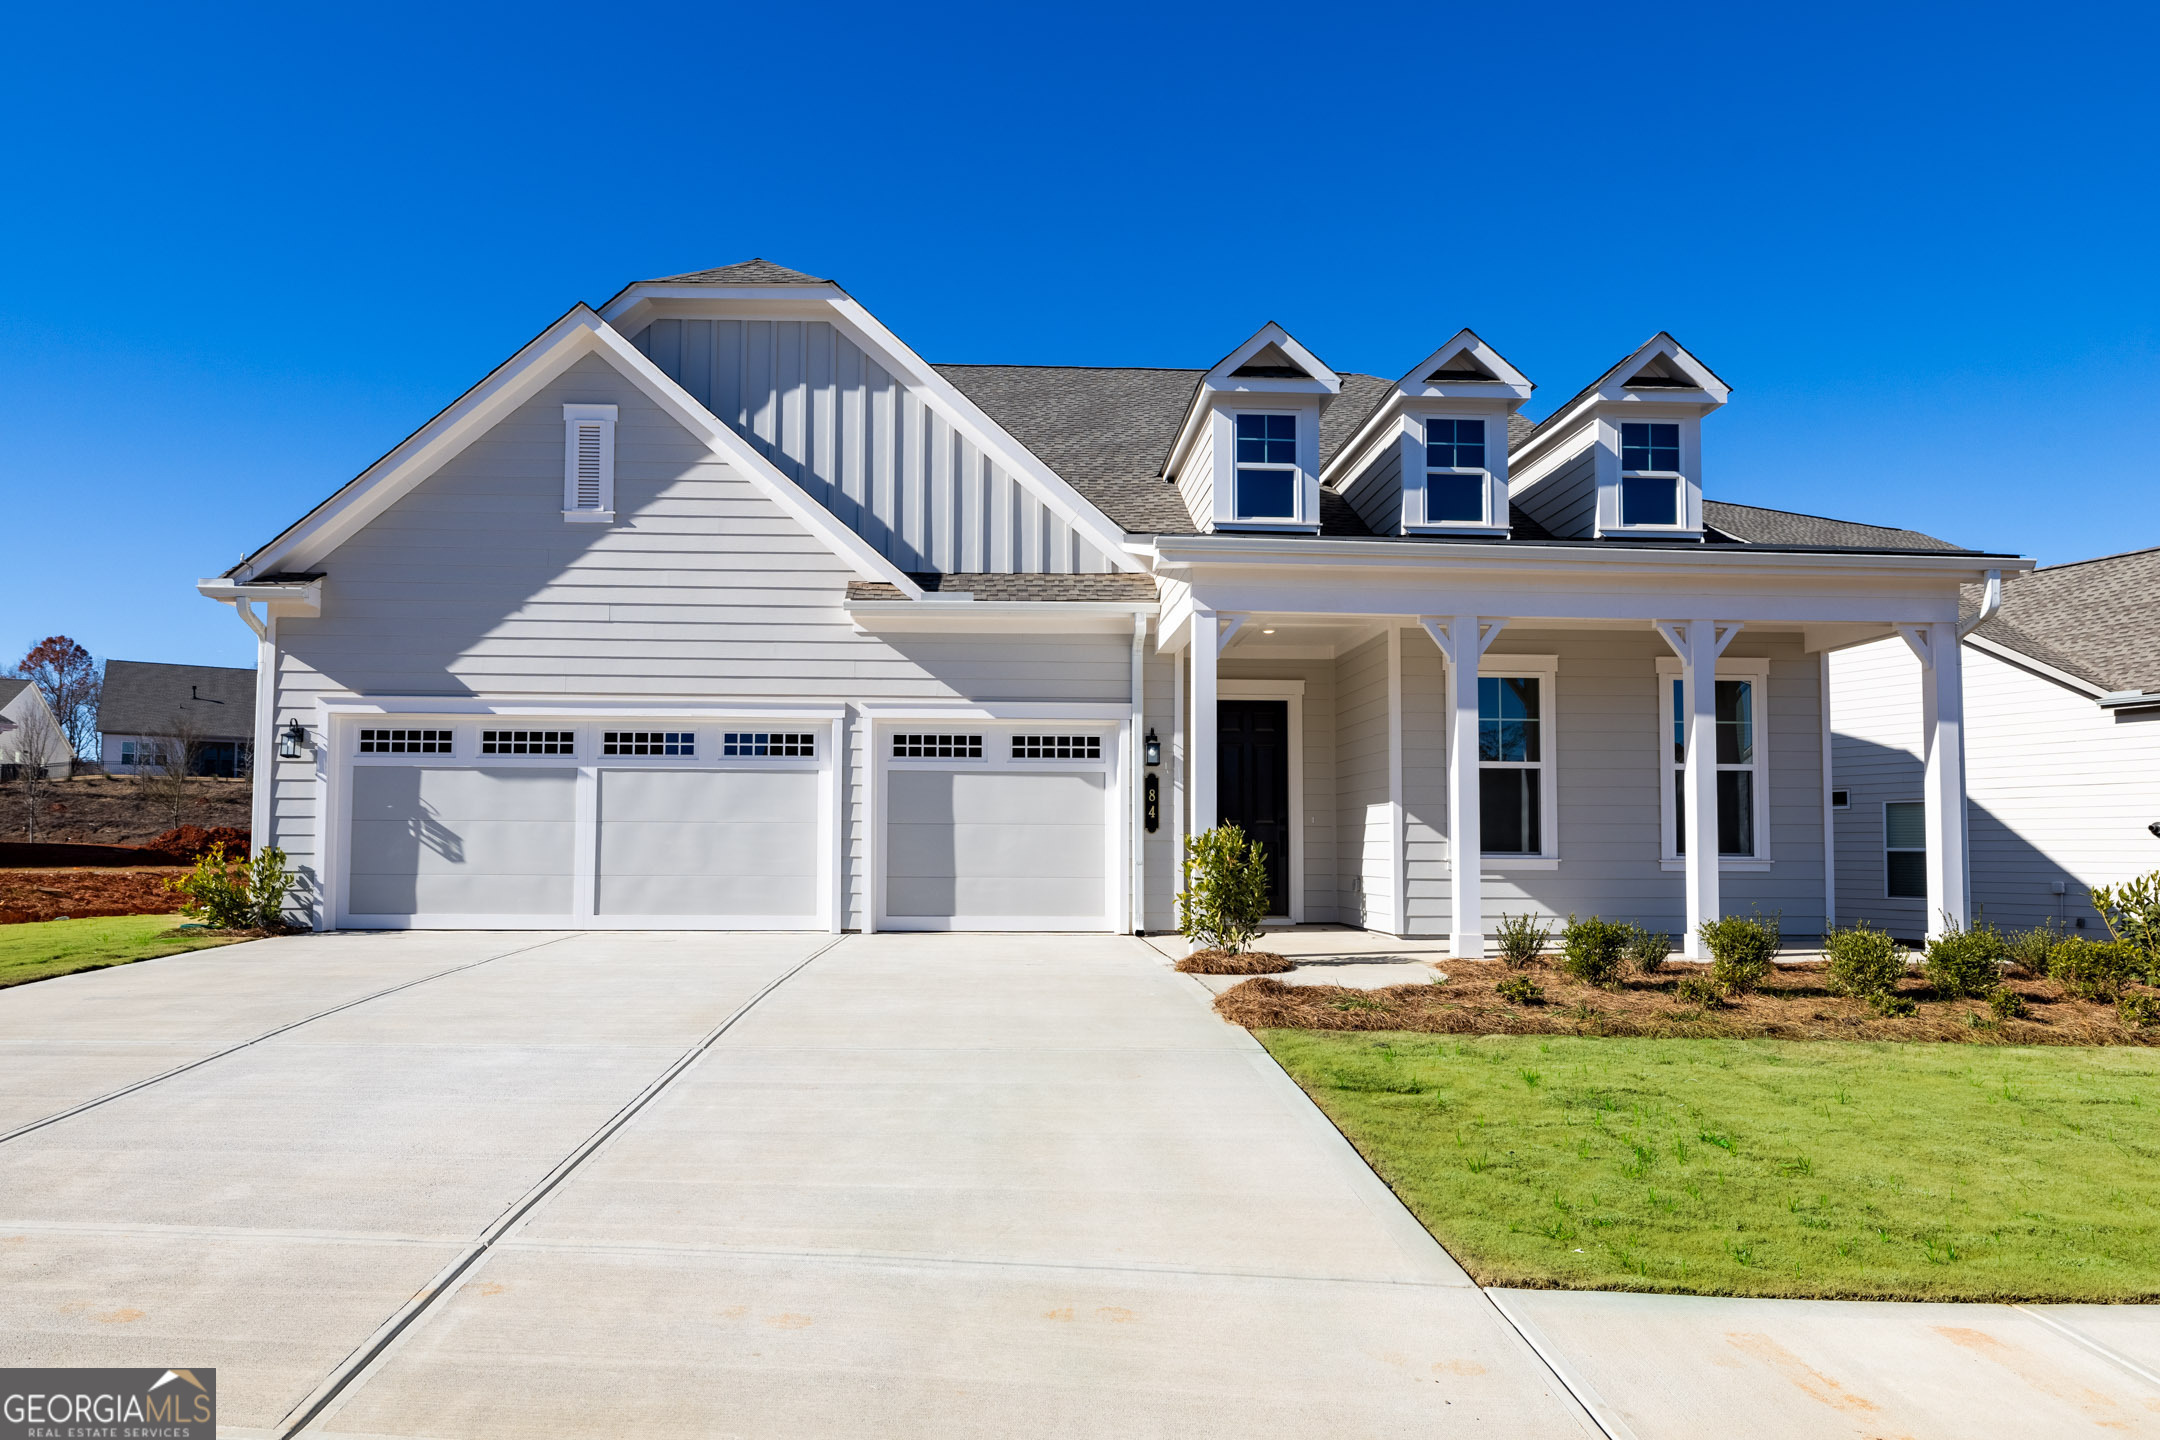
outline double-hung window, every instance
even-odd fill
[[[1480,833],[1483,853],[1533,856],[1545,854],[1545,811],[1550,749],[1544,676],[1480,676],[1478,680]]]
[[[1235,416],[1235,439],[1234,514],[1241,520],[1296,520],[1301,474],[1298,465],[1297,414],[1248,413]]]
[[[1429,524],[1452,523],[1486,524],[1489,471],[1486,465],[1485,420],[1434,417],[1425,421],[1426,449],[1425,521]]]
[[[1677,526],[1682,522],[1681,505],[1682,476],[1680,450],[1680,425],[1672,422],[1624,422],[1621,427],[1620,523],[1624,526]]]
[[[1925,802],[1889,802],[1884,805],[1885,867],[1885,894],[1887,898],[1926,898]]]
[[[1766,668],[1755,661],[1723,661],[1714,685],[1717,852],[1724,859],[1767,860],[1767,737],[1764,711]],[[1661,719],[1668,741],[1665,747],[1670,776],[1663,816],[1667,857],[1686,856],[1687,781],[1686,776],[1688,705],[1682,677],[1673,670],[1678,662],[1664,661]]]

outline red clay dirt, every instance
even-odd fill
[[[146,846],[175,827],[228,828],[244,833],[250,824],[251,782],[244,779],[200,778],[189,782],[187,795],[176,818],[171,806],[159,804],[147,788],[134,777],[88,774],[50,783],[38,811],[37,838],[40,843]],[[0,842],[27,842],[26,808],[19,784],[0,785]]]
[[[92,868],[0,870],[0,924],[106,916],[174,913],[180,909],[184,898],[164,889],[167,880],[189,873],[189,867],[167,865],[132,869]]]

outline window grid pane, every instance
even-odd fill
[[[1235,494],[1235,512],[1241,519],[1295,519],[1297,471],[1290,469],[1241,468],[1236,471]]]
[[[1622,425],[1622,448],[1621,467],[1623,471],[1679,471],[1679,427],[1676,423],[1628,422]]]
[[[482,755],[570,755],[575,753],[574,734],[568,731],[483,730],[481,748]]]
[[[1628,526],[1645,525],[1675,525],[1679,523],[1679,482],[1662,476],[1624,476],[1621,481],[1621,523]]]
[[[361,729],[359,740],[359,754],[452,754],[451,731],[445,730],[388,729]]]
[[[722,756],[757,758],[815,758],[815,732],[724,732],[722,738]]]
[[[1027,759],[1064,759],[1101,760],[1101,737],[1096,735],[1014,735],[1011,742],[1011,758],[1016,760]]]
[[[1480,810],[1481,852],[1491,854],[1516,854],[1533,855],[1542,853],[1541,771],[1531,768],[1498,768],[1480,771]]]
[[[695,752],[693,734],[689,732],[604,732],[602,754],[610,756],[692,756]]]
[[[1426,422],[1428,468],[1485,468],[1485,452],[1485,422],[1480,420],[1432,419]]]
[[[1535,677],[1479,677],[1479,758],[1484,761],[1537,762],[1541,759],[1539,683]]]
[[[1746,765],[1753,763],[1752,683],[1748,681],[1717,680],[1715,684],[1715,705],[1717,763],[1722,764]]]
[[[932,758],[945,759],[983,759],[983,737],[979,734],[896,734],[893,738],[892,757],[898,759]]]
[[[1485,518],[1485,480],[1483,476],[1440,471],[1428,473],[1426,484],[1426,519],[1428,523],[1455,522],[1483,522]]]

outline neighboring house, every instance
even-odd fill
[[[33,749],[43,752],[45,774],[50,778],[65,778],[71,773],[72,749],[37,684],[27,679],[0,678],[0,780],[12,781],[19,775],[26,751]]]
[[[1692,937],[1703,918],[1761,906],[1797,935],[1820,930],[1829,897],[1824,652],[1915,625],[1953,654],[1960,585],[2030,565],[1911,534],[1705,499],[1701,423],[1727,401],[1727,385],[1667,335],[1656,335],[1535,426],[1519,416],[1531,382],[1465,329],[1395,379],[1336,372],[1272,323],[1206,370],[928,365],[835,283],[756,261],[632,285],[596,311],[579,304],[389,454],[201,592],[235,606],[257,636],[262,687],[255,827],[293,855],[318,926],[916,929],[1172,928],[1181,836],[1232,819],[1267,843],[1278,915],[1481,945],[1502,912],[1632,918]],[[1954,720],[1956,665],[1935,689]]]
[[[98,719],[103,769],[110,774],[136,774],[160,770],[185,747],[190,774],[233,778],[250,773],[254,747],[256,674],[250,669],[113,660],[106,662]]]
[[[1999,610],[1982,621],[1983,593],[1968,593],[1964,644],[1970,900],[1985,920],[2009,928],[2054,921],[2073,929],[2101,930],[2087,891],[2160,869],[2160,628],[2160,548],[2035,570],[2003,588]],[[1902,936],[1918,937],[1934,911],[1926,873],[1920,722],[1922,675],[1916,654],[1895,639],[1838,652],[1831,658],[1837,846],[1836,911],[1841,920],[1865,919]]]

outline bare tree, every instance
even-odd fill
[[[200,752],[201,736],[195,724],[183,714],[174,726],[177,733],[155,738],[149,759],[138,763],[138,782],[149,804],[166,813],[170,821],[169,828],[179,828],[185,811],[201,803],[193,778],[193,772]]]
[[[97,715],[102,686],[102,669],[86,648],[65,635],[48,637],[32,648],[16,668],[15,675],[33,682],[42,693],[74,755],[95,754],[97,736]]]
[[[36,844],[39,813],[50,795],[52,784],[50,771],[64,764],[70,753],[62,733],[43,715],[33,710],[27,721],[8,734],[7,749],[12,752],[18,790],[25,807],[27,839]]]

